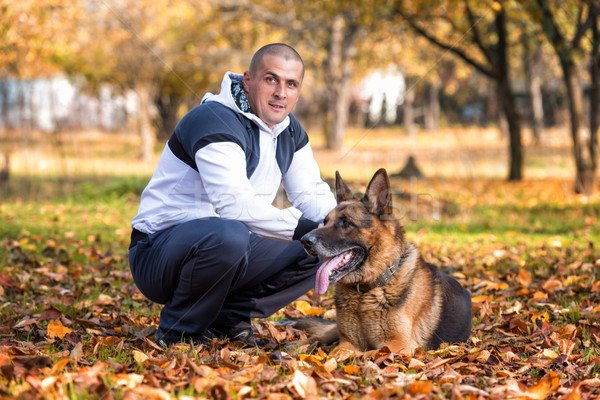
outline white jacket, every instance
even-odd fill
[[[233,93],[239,96],[242,75],[229,72],[223,78],[220,94],[216,95],[209,93],[202,99],[202,104],[193,109],[181,120],[168,144],[164,148],[153,176],[142,194],[138,213],[132,220],[132,227],[144,233],[152,233],[190,220],[214,216],[237,220],[246,224],[250,231],[265,237],[291,241],[295,229],[301,216],[319,223],[336,204],[330,188],[322,179],[305,132],[293,117],[289,116],[271,130],[261,119],[250,111],[243,93],[236,103]],[[277,207],[273,204],[281,183],[293,207]],[[277,143],[285,138],[286,149],[295,142],[296,147],[291,155],[281,150]],[[241,129],[244,122],[254,130]],[[290,125],[291,120],[299,127],[294,130]],[[294,139],[279,135],[291,135]]]

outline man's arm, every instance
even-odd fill
[[[303,147],[296,151],[293,159],[288,170],[283,179],[283,185],[289,199],[295,207],[301,211],[304,217],[313,221],[320,223],[325,217],[336,205],[336,200],[328,184],[321,179],[319,168],[313,154],[310,143],[306,143]]]
[[[203,188],[219,217],[237,220],[246,224],[251,231],[262,236],[283,240],[293,240],[296,229],[306,229],[298,225],[303,213],[292,206],[283,210],[269,204],[256,193],[246,175],[246,161],[244,152],[237,144],[230,142],[217,142],[204,147],[196,152],[195,159],[202,182]]]

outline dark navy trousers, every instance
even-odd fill
[[[194,220],[151,234],[132,244],[128,255],[133,278],[140,291],[149,299],[164,306],[161,312],[159,325],[162,330],[174,334],[201,335],[210,325],[239,328],[249,327],[251,318],[269,316],[314,287],[315,274],[320,264],[318,257],[308,256],[299,241],[287,242],[264,238],[251,233],[242,222],[214,217]]]

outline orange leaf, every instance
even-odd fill
[[[487,301],[490,300],[490,296],[484,295],[478,295],[471,298],[472,303],[482,303]]]
[[[71,328],[66,327],[61,323],[59,319],[48,322],[47,333],[48,338],[58,338],[62,341],[65,335],[72,332]]]
[[[527,390],[526,396],[533,399],[537,399],[541,400],[546,398],[552,394],[558,389],[559,385],[559,379],[556,373],[550,371],[548,375],[544,376],[537,384]]]
[[[55,374],[59,374],[64,368],[68,363],[72,361],[70,358],[66,358],[57,362],[52,368],[52,373]]]
[[[408,393],[411,395],[417,395],[422,394],[427,395],[431,393],[433,388],[433,383],[430,381],[416,381],[409,384],[408,389]]]
[[[301,300],[299,300],[295,302],[295,307],[301,312],[305,315],[316,315],[324,313],[327,310],[323,308],[313,308],[307,301]]]
[[[354,365],[346,365],[343,367],[343,371],[348,374],[355,375],[360,375],[362,371],[361,370],[358,366]]]
[[[5,365],[10,363],[11,361],[10,357],[8,355],[0,353],[0,367],[4,366]]]
[[[517,277],[518,282],[524,287],[528,287],[530,284],[532,280],[532,273],[527,270],[523,268],[520,268]]]

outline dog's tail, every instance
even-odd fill
[[[280,321],[278,324],[284,326],[289,326],[306,331],[315,339],[320,343],[324,345],[329,345],[339,340],[339,336],[336,321],[323,319],[318,317],[309,317],[305,318],[291,318]]]

